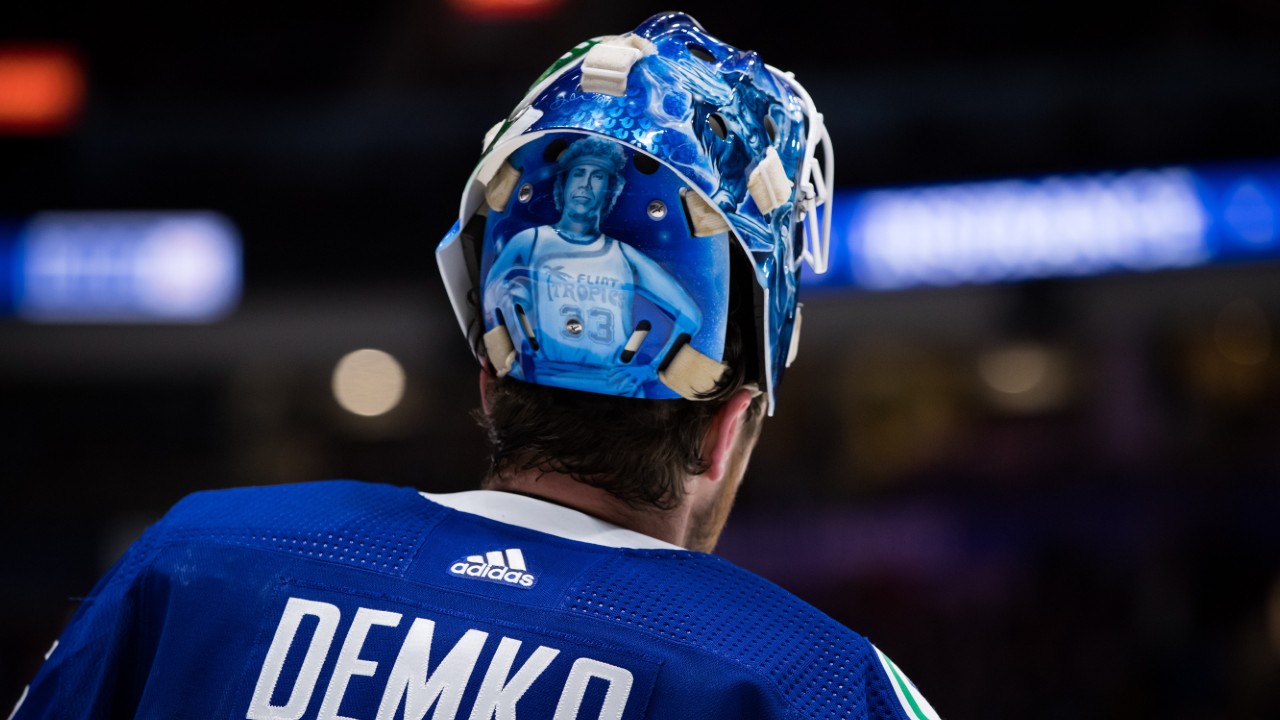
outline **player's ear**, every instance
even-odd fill
[[[738,446],[737,438],[746,418],[746,413],[753,400],[753,392],[747,388],[741,388],[733,393],[715,414],[704,438],[703,447],[703,456],[711,465],[703,475],[714,482],[722,479],[729,465],[733,454]]]
[[[479,370],[479,390],[482,410],[487,415],[490,411],[490,406],[489,399],[495,378],[493,374],[487,366],[487,359]]]

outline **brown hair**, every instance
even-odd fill
[[[705,472],[710,465],[702,453],[702,444],[713,417],[733,392],[744,385],[744,366],[738,330],[731,322],[726,344],[726,357],[730,370],[705,400],[658,400],[621,397],[536,385],[507,377],[495,379],[488,396],[488,414],[479,409],[472,414],[486,432],[491,446],[490,465],[483,487],[499,487],[508,473],[531,470],[563,473],[585,484],[601,488],[632,506],[671,509],[683,499],[685,477]],[[759,395],[749,406],[745,423],[747,432],[755,432],[763,412],[765,398]]]

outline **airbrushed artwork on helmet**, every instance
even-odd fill
[[[577,134],[550,134],[523,146],[507,160],[512,166],[524,168],[516,193],[504,211],[489,213],[481,269],[485,331],[497,329],[509,339],[515,355],[505,372],[525,381],[614,395],[653,398],[679,398],[681,393],[659,380],[659,366],[681,342],[707,356],[719,358],[723,351],[724,315],[728,281],[724,274],[686,276],[681,283],[666,268],[724,267],[727,263],[728,242],[680,243],[675,240],[687,236],[680,208],[679,183],[655,162],[612,140]],[[501,366],[504,358],[490,358]]]
[[[661,15],[634,31],[650,40],[659,52],[641,59],[631,71],[624,100],[580,90],[581,74],[572,70],[561,74],[512,113],[519,116],[533,107],[536,117],[524,132],[561,128],[587,128],[643,149],[666,162],[700,188],[732,221],[736,232],[751,252],[773,252],[780,249],[775,228],[790,224],[791,201],[765,215],[752,201],[746,185],[751,168],[772,144],[790,176],[798,175],[805,151],[805,118],[801,101],[781,84],[754,52],[739,50],[710,38],[685,15],[686,24]],[[690,57],[709,59],[696,62],[680,61]]]
[[[776,387],[795,350],[801,258],[824,272],[830,220],[828,189],[833,181],[829,136],[810,97],[792,76],[765,64],[755,52],[739,50],[712,37],[689,15],[673,12],[655,15],[627,34],[594,38],[569,50],[538,78],[512,112],[486,135],[482,156],[465,190],[458,220],[436,251],[459,324],[478,351],[502,372],[534,382],[618,395],[701,398],[722,372],[730,293],[748,367],[746,381],[763,389],[772,415]],[[596,181],[608,187],[596,228],[569,228],[555,193],[562,162],[598,154]],[[586,138],[605,151],[569,150]],[[735,272],[730,289],[730,255],[752,274]],[[554,307],[541,304],[557,291],[563,303]],[[621,171],[608,156],[624,156]]]
[[[659,15],[633,31],[651,41],[657,51],[636,62],[629,75],[624,97],[618,98],[580,90],[581,70],[575,65],[557,75],[549,71],[550,80],[511,114],[532,116],[515,125],[526,133],[563,128],[587,128],[630,144],[662,159],[702,192],[726,215],[740,244],[750,253],[758,284],[766,291],[763,335],[770,375],[764,383],[771,390],[780,375],[791,345],[799,278],[790,266],[797,260],[790,247],[795,220],[794,195],[766,213],[757,206],[747,188],[750,171],[772,145],[789,177],[799,177],[806,152],[806,119],[803,102],[753,52],[738,50],[711,37],[686,15]],[[585,54],[582,47],[571,55]]]

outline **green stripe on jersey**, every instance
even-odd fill
[[[885,671],[894,686],[902,707],[913,720],[941,720],[937,713],[893,661],[877,648],[875,648],[877,655],[880,660]]]

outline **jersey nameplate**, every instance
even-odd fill
[[[363,606],[345,614],[335,603],[289,596],[258,673],[246,715],[249,720],[298,720],[304,717],[331,720],[362,718],[423,720],[511,718],[533,707],[554,709],[554,720],[631,717],[627,705],[636,684],[635,673],[615,663],[587,656],[569,641],[558,647],[464,626],[464,621],[451,617],[432,619]]]

